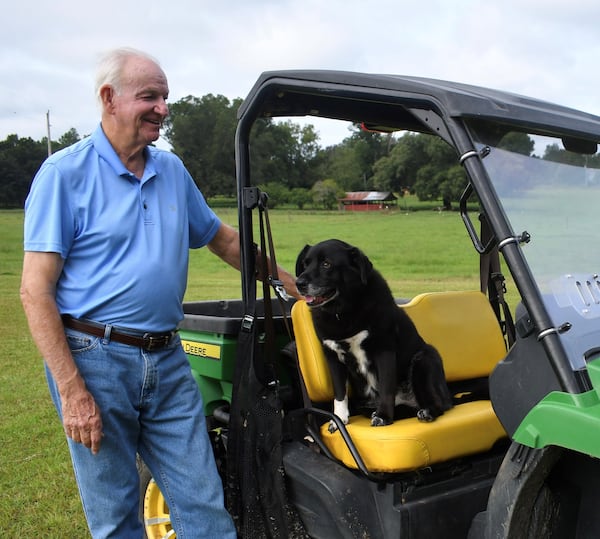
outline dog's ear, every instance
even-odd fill
[[[368,257],[359,249],[354,246],[351,250],[351,259],[354,265],[358,271],[360,276],[361,281],[363,284],[367,284],[368,277],[374,267]]]
[[[303,272],[305,268],[304,263],[304,258],[307,252],[310,248],[311,246],[307,244],[304,247],[299,254],[296,261],[296,265],[295,270],[296,276],[298,276]]]

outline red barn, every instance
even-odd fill
[[[357,192],[347,192],[345,197],[339,200],[342,210],[347,211],[371,211],[388,209],[392,205],[396,205],[397,197],[391,192],[363,191]]]

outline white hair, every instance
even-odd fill
[[[101,103],[100,89],[105,85],[109,85],[114,89],[117,94],[121,93],[123,85],[123,67],[130,58],[143,58],[152,62],[159,66],[159,62],[153,57],[146,53],[133,48],[126,47],[122,47],[108,51],[103,55],[98,63],[96,74],[95,87],[95,95]]]

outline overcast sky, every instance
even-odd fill
[[[506,90],[551,101],[600,115],[600,31],[600,3],[596,0],[506,0],[495,2],[460,0],[186,0],[157,1],[109,0],[90,2],[78,0],[12,0],[3,3],[0,39],[0,141],[10,134],[41,140],[46,134],[46,112],[50,110],[51,134],[54,140],[73,127],[82,135],[89,134],[99,121],[99,111],[93,93],[94,66],[100,54],[116,46],[133,46],[157,57],[169,79],[171,103],[189,95],[221,94],[231,99],[245,96],[262,71],[276,69],[330,69],[399,74],[445,79]],[[324,131],[315,123],[323,144],[332,144],[349,132]]]

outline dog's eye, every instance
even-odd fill
[[[326,270],[331,268],[332,266],[332,264],[327,260],[325,260],[321,262],[321,267]]]

